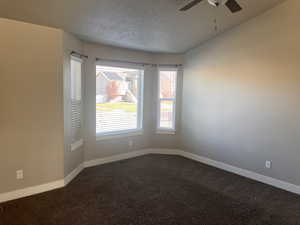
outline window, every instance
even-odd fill
[[[70,68],[70,88],[71,120],[71,135],[72,139],[71,150],[75,150],[83,144],[81,126],[82,128],[82,96],[81,85],[82,73],[81,69],[82,65],[82,60],[79,58],[72,56],[71,55]]]
[[[118,67],[109,65],[97,65],[96,68],[96,133],[99,135],[120,134],[141,131],[142,127],[143,101],[143,78],[144,70],[139,68],[124,67],[120,66]]]
[[[176,100],[176,96],[177,74],[177,69],[166,69],[161,68],[159,69],[158,84],[158,124],[157,126],[159,131],[175,131],[175,118]]]

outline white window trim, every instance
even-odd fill
[[[71,144],[71,151],[74,151],[78,149],[82,146],[83,146],[84,142],[83,139],[81,139]]]
[[[138,99],[139,99],[138,110],[138,116],[137,127],[139,128],[133,129],[124,130],[109,132],[97,132],[96,130],[96,141],[98,141],[116,138],[130,137],[133,136],[143,135],[143,122],[144,110],[143,112],[144,106],[144,78],[145,70],[144,66],[137,66],[139,65],[117,62],[119,63],[111,62],[107,61],[97,60],[95,66],[99,65],[100,66],[107,66],[123,68],[128,69],[137,69],[142,71],[142,72],[139,79],[139,85],[140,87]]]
[[[83,62],[82,58],[78,57],[79,56],[70,55],[70,58],[73,60],[77,61],[81,63],[83,63]]]
[[[157,130],[156,133],[157,134],[171,135],[175,135],[176,133],[176,131],[174,130]]]
[[[158,86],[157,93],[157,123],[156,128],[157,126],[156,133],[157,134],[167,134],[172,135],[176,134],[176,111],[177,105],[177,87],[178,73],[178,69],[173,67],[159,67],[157,70],[157,88]],[[175,87],[175,98],[160,98],[160,72],[163,71],[174,71],[176,72]],[[165,100],[169,100],[173,101],[173,115],[172,128],[168,128],[160,127],[160,102]]]
[[[130,130],[126,130],[118,132],[102,133],[97,133],[96,138],[97,141],[112,139],[119,138],[131,137],[135,136],[139,136],[144,134],[143,129],[134,129]]]

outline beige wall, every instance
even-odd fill
[[[9,20],[0,19],[0,28],[1,32],[0,39],[0,103],[1,107],[0,114],[0,176],[1,180],[0,185],[0,193],[62,179],[64,174],[63,161],[63,114],[62,87],[63,83],[62,72],[63,65],[62,64],[62,31],[55,29]],[[24,169],[24,180],[16,180],[16,170]]]
[[[85,145],[84,150],[85,160],[90,160],[128,152],[145,148],[158,146],[165,147],[174,148],[174,143],[177,143],[178,137],[175,135],[155,135],[156,121],[156,105],[157,91],[156,87],[157,83],[157,71],[155,67],[145,66],[144,87],[144,116],[143,125],[144,131],[143,135],[129,137],[117,138],[106,140],[97,141],[95,132],[96,130],[96,124],[95,120],[96,116],[95,105],[96,100],[95,77],[96,72],[95,63],[96,58],[115,60],[151,63],[182,63],[182,57],[177,55],[161,54],[153,54],[140,51],[136,51],[95,44],[85,44],[84,45],[84,53],[89,56],[89,58],[86,63],[85,86]],[[133,146],[129,148],[129,140],[133,140]],[[178,121],[180,115],[178,113]],[[179,110],[180,104],[179,103],[178,108]]]
[[[299,62],[300,58],[300,30],[298,24],[300,17],[300,2],[296,0],[289,0],[264,14],[211,40],[186,54],[183,94],[182,121],[182,147],[187,150],[210,158],[299,185],[300,181],[299,171],[300,147],[300,66]],[[269,170],[264,168],[265,160],[272,160],[273,168]]]
[[[156,118],[157,78],[156,68],[151,66],[145,66],[144,109],[144,134],[139,136],[96,141],[95,132],[95,58],[113,59],[151,63],[168,63],[175,64],[182,63],[182,57],[174,54],[155,54],[100,45],[83,43],[70,34],[59,30],[0,18],[1,39],[0,44],[1,53],[0,58],[0,83],[1,87],[0,92],[1,107],[0,116],[0,133],[1,147],[0,170],[1,180],[0,193],[42,184],[53,181],[61,180],[85,160],[89,160],[151,147],[162,147],[175,148],[179,140],[178,135],[155,135]],[[84,62],[83,71],[84,119],[84,147],[71,152],[70,147],[70,112],[68,107],[70,75],[70,53],[75,50],[80,53],[84,53],[90,57]],[[19,168],[24,170],[24,180],[16,180],[16,172]],[[178,83],[179,99],[177,109],[180,109],[181,82]],[[129,148],[129,140],[133,140],[133,147]],[[177,117],[178,131],[180,114],[178,112]],[[178,79],[182,80],[182,73]]]
[[[300,47],[298,43],[300,32],[298,27],[300,4],[298,0],[290,0],[248,22],[225,33],[189,52],[185,56],[184,76],[180,73],[178,87],[177,121],[182,117],[181,123],[177,122],[177,135],[155,135],[156,117],[157,79],[156,68],[145,66],[144,113],[144,134],[138,136],[97,141],[95,134],[95,58],[157,63],[182,63],[182,57],[178,55],[148,53],[94,44],[82,43],[71,35],[59,30],[4,19],[0,19],[1,38],[0,43],[0,100],[1,104],[0,117],[0,139],[1,143],[0,172],[1,181],[0,193],[45,183],[61,179],[84,161],[151,147],[166,148],[181,148],[204,156],[299,185],[300,181],[299,171],[300,119],[300,78],[299,71]],[[84,147],[74,152],[69,152],[68,113],[65,104],[68,96],[62,94],[68,90],[69,64],[69,53],[73,50],[84,53],[90,57],[84,64]],[[15,172],[19,169],[24,169],[25,180],[16,180]],[[273,167],[270,171],[264,168],[265,160],[272,160]],[[183,91],[183,102],[181,107],[181,84],[182,78],[184,82]],[[129,140],[133,140],[133,147],[129,148]]]

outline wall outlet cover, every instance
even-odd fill
[[[272,162],[270,161],[266,161],[265,163],[265,167],[269,169],[272,167]]]
[[[23,179],[24,176],[23,171],[24,170],[17,170],[16,173],[16,179]]]

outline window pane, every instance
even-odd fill
[[[71,63],[71,99],[74,100],[81,101],[81,62],[77,60],[73,60],[72,58]]]
[[[175,111],[176,91],[176,87],[177,71],[172,69],[168,71],[163,69],[159,71],[159,91],[158,96],[159,100],[159,109],[160,109],[158,117],[159,117],[158,129],[163,128],[163,129],[174,130],[175,128]]]
[[[170,101],[162,100],[160,102],[160,125],[159,123],[160,128],[164,128],[171,129],[175,127],[173,127],[174,115],[174,101]]]
[[[142,71],[140,70],[123,68],[102,66],[97,66],[96,69],[96,133],[105,133],[121,131],[140,128],[139,119],[139,110],[140,82]]]
[[[175,98],[176,92],[176,78],[177,72],[175,71],[160,71],[160,78],[159,82],[160,90],[159,92],[160,98]]]

